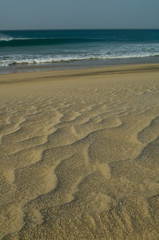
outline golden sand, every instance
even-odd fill
[[[23,73],[0,75],[0,239],[9,240],[92,240],[139,240],[143,239],[150,240],[159,239],[159,63],[149,65],[140,65],[92,69]]]

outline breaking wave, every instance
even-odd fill
[[[73,56],[75,55],[69,56],[51,57],[44,57],[26,58],[26,57],[19,59],[20,58],[14,59],[4,58],[6,59],[0,59],[0,66],[7,67],[7,66],[20,65],[35,65],[35,64],[39,65],[43,64],[60,63],[67,63],[79,61],[87,61],[104,60],[123,59],[137,58],[154,57],[159,57],[159,55],[157,54],[152,55],[148,54],[132,54],[128,55],[114,56],[109,55],[91,56]]]

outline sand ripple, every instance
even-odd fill
[[[136,75],[128,80],[128,75],[110,76],[110,81],[102,76],[98,78],[92,78],[92,84],[89,79],[80,76],[80,81],[70,82],[49,82],[36,84],[31,87],[22,83],[16,86],[8,86],[8,96],[1,90],[0,123],[0,160],[1,164],[0,175],[0,238],[5,240],[9,239],[16,240],[40,239],[51,240],[74,239],[78,240],[91,239],[130,239],[159,239],[159,178],[158,174],[159,168],[159,117],[158,113],[159,105],[159,88],[157,76],[155,74],[150,82],[148,73],[138,81]],[[25,90],[20,92],[22,84]]]

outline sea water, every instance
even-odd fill
[[[19,70],[23,71],[27,69],[35,70],[48,67],[57,68],[89,67],[115,65],[134,63],[144,63],[159,62],[159,30],[30,30],[26,31],[22,30],[23,31],[0,31],[0,73],[19,71]]]

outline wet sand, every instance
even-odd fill
[[[125,240],[150,240],[159,239],[159,91],[159,64],[144,64],[128,66],[77,70],[61,70],[44,72],[20,73],[0,75],[0,239],[7,240],[96,240]]]

